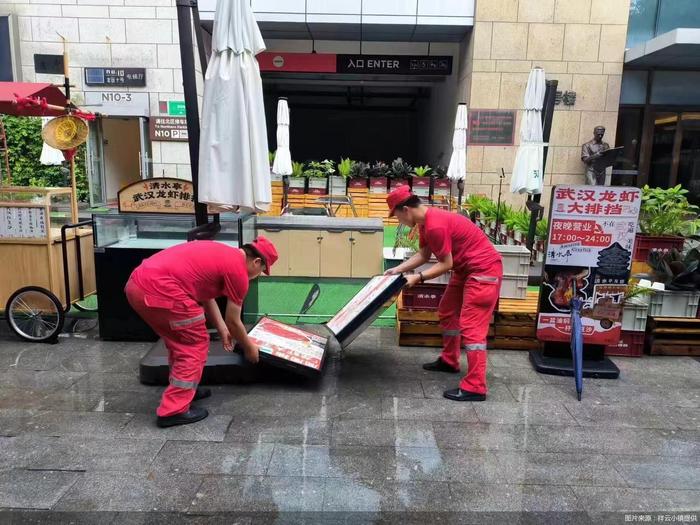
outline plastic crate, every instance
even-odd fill
[[[503,262],[503,273],[508,276],[529,277],[529,272],[531,255],[529,250],[525,246],[505,245],[496,245],[495,247],[501,255]]]
[[[604,355],[613,356],[638,357],[642,357],[643,355],[645,340],[645,332],[629,331],[622,330],[621,337],[617,345],[606,346]]]
[[[632,332],[644,332],[646,329],[647,320],[649,311],[649,304],[631,304],[629,303],[624,305],[622,316],[622,330]]]
[[[402,295],[403,307],[407,309],[418,310],[437,310],[437,309],[447,286],[439,284],[420,284],[403,290]]]
[[[651,295],[649,313],[653,317],[668,317],[691,318],[696,318],[698,313],[698,306],[700,302],[700,292],[666,291],[657,291]]]
[[[647,262],[650,251],[669,251],[674,248],[680,251],[683,250],[685,240],[683,237],[669,236],[647,236],[638,234],[635,238],[635,245],[633,255],[633,260]]]
[[[504,275],[501,285],[500,293],[499,297],[503,299],[525,299],[527,294],[528,275]]]

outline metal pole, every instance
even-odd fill
[[[208,223],[207,206],[198,202],[199,175],[198,170],[200,137],[199,116],[192,34],[192,19],[190,9],[197,7],[197,0],[176,0],[180,51],[182,66],[183,85],[186,111],[188,137],[193,189],[195,205],[196,226],[206,225]]]

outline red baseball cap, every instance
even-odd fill
[[[261,256],[265,264],[265,268],[264,272],[266,275],[270,275],[270,268],[278,259],[278,253],[273,243],[263,236],[261,235],[256,238],[251,244]]]
[[[390,211],[389,216],[390,218],[394,215],[396,207],[410,198],[414,196],[407,185],[402,185],[394,190],[387,196],[386,201]]]

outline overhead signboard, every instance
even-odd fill
[[[163,141],[184,142],[188,142],[188,135],[187,122],[186,118],[176,117],[151,117],[149,120],[149,125],[150,137],[152,141]]]
[[[179,213],[194,213],[194,195],[192,183],[185,180],[173,178],[157,178],[138,181],[123,188],[118,192],[118,208],[120,213],[162,213],[166,214]]]
[[[631,259],[641,200],[641,192],[638,188],[593,186],[557,186],[553,189],[552,204],[550,210],[550,226],[544,270],[544,278],[541,286],[537,332],[538,340],[569,342],[571,330],[570,304],[574,293],[583,301],[582,318],[584,343],[604,345],[617,344],[621,334],[621,310],[631,264]]]
[[[281,53],[265,52],[257,56],[261,71],[266,72],[327,73],[366,75],[440,75],[445,76],[452,74],[452,64],[453,60],[451,56],[389,55],[353,55],[302,53]]]
[[[85,91],[85,106],[92,111],[102,113],[107,115],[124,116],[148,116],[150,112],[149,109],[149,94],[141,92],[135,93],[120,91]]]
[[[165,114],[172,116],[186,116],[186,108],[184,100],[173,100],[165,101],[161,100],[159,103],[159,109],[160,113]]]
[[[119,68],[85,67],[84,72],[86,85],[91,86],[112,86],[135,87],[142,87],[146,86],[146,72],[145,68]]]
[[[484,110],[476,109],[468,111],[468,137],[467,144],[472,145],[499,146],[508,146],[513,145],[516,116],[515,110]]]

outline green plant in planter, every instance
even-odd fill
[[[271,167],[273,166],[276,154],[276,152],[270,151],[268,153],[269,164]]]
[[[462,208],[470,214],[477,213],[481,216],[483,216],[485,208],[492,204],[495,209],[495,204],[487,197],[482,195],[476,194],[469,194],[462,204]]]
[[[484,223],[490,223],[495,222],[498,212],[498,207],[496,203],[489,199],[486,199],[481,205],[480,215]]]
[[[337,168],[338,174],[345,179],[347,179],[352,175],[354,167],[356,162],[348,158],[342,159],[341,157],[341,161],[337,164]]]
[[[304,164],[300,162],[292,162],[292,172],[291,177],[298,178],[300,178],[304,176]]]
[[[387,164],[382,161],[377,161],[369,167],[369,177],[387,177],[391,168]]]
[[[665,252],[657,251],[650,252],[648,261],[654,273],[655,280],[663,283],[667,286],[672,285],[669,289],[697,289],[697,283],[700,279],[698,272],[700,265],[700,252],[697,248],[693,248],[684,255],[675,248]]]
[[[357,161],[352,164],[351,170],[351,178],[367,178],[369,175],[369,164],[364,162]]]
[[[413,171],[412,167],[400,157],[392,162],[389,172],[389,177],[393,179],[408,179]]]
[[[653,236],[684,236],[695,235],[700,229],[700,222],[698,218],[698,207],[689,203],[686,196],[688,192],[679,185],[669,189],[651,188],[646,184],[642,189],[642,200],[640,214],[640,227],[643,234]]]
[[[537,221],[536,226],[535,235],[537,239],[541,240],[545,240],[548,235],[548,219],[544,218]]]
[[[424,177],[429,176],[432,171],[432,167],[431,169],[430,166],[426,165],[427,166],[422,166],[414,167],[413,170],[413,174],[418,177]]]
[[[303,175],[308,178],[324,178],[335,173],[333,162],[328,160],[322,161],[312,161],[308,163],[304,172]]]
[[[412,229],[402,224],[397,229],[396,236],[393,248],[393,253],[395,254],[397,248],[406,248],[416,253],[419,249],[419,236],[416,228]]]
[[[528,212],[524,210],[518,210],[520,211],[513,212],[511,216],[511,222],[513,230],[519,233],[523,236],[527,236],[529,232],[530,222],[530,216]]]
[[[430,175],[438,179],[442,179],[446,178],[447,174],[447,168],[443,166],[438,165],[433,169],[433,173]]]
[[[644,304],[647,300],[646,298],[652,294],[654,290],[650,288],[646,288],[635,285],[628,285],[622,300],[623,304]]]

